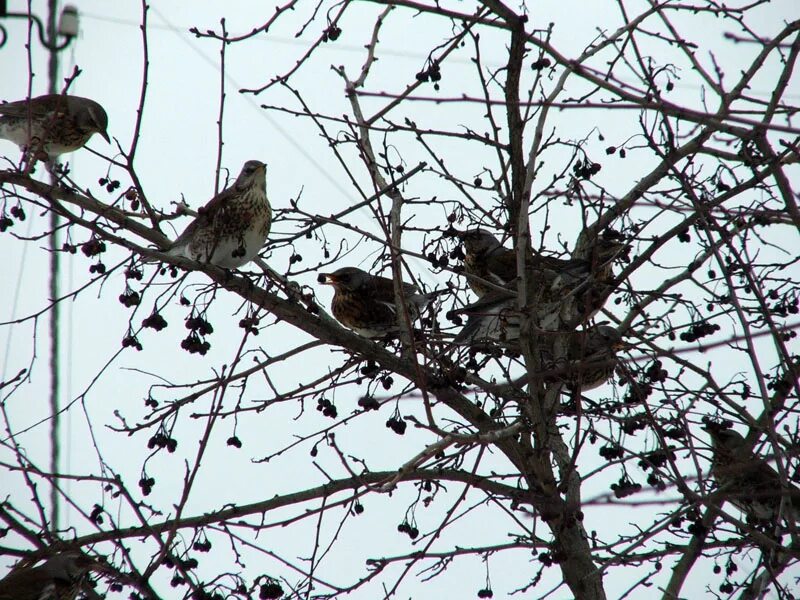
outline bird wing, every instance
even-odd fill
[[[197,211],[197,215],[170,247],[170,249],[176,249],[181,247],[188,243],[194,235],[195,231],[199,228],[211,225],[218,215],[224,208],[229,198],[234,195],[236,191],[232,185],[216,195]]]
[[[54,589],[54,582],[43,574],[40,567],[28,568],[23,567],[12,572],[0,581],[0,600],[39,600],[43,595],[48,585]]]
[[[515,279],[517,274],[516,255],[515,251],[504,247],[499,247],[486,256],[486,269],[489,280],[502,285],[509,283]]]
[[[392,279],[380,276],[373,276],[372,280],[373,286],[373,292],[372,297],[375,301],[387,305],[394,313],[395,307],[395,302],[394,283]],[[403,282],[402,286],[404,295],[407,299],[420,293],[416,285]]]
[[[0,104],[0,114],[6,116],[14,118],[25,119],[29,117],[34,118],[44,117],[56,110],[65,111],[66,109],[64,97],[57,94],[50,94],[36,98],[37,102],[30,102],[27,100],[22,100]]]

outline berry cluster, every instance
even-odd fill
[[[9,228],[14,225],[14,220],[6,215],[4,208],[0,217],[0,232],[4,232]],[[26,215],[23,209],[20,205],[14,205],[9,210],[11,216],[21,222],[26,219]]]
[[[132,347],[138,351],[142,351],[143,347],[136,336],[132,334],[128,334],[122,341],[123,348]]]
[[[605,459],[610,462],[618,459],[622,458],[624,454],[621,446],[617,444],[613,443],[604,446],[599,449],[599,455]]]
[[[166,448],[169,453],[174,453],[178,444],[176,439],[170,437],[163,433],[157,433],[149,439],[147,444],[149,449],[160,448]]]
[[[616,498],[621,499],[639,492],[642,488],[641,484],[633,482],[624,475],[617,483],[611,484],[610,488],[613,490]]]
[[[207,353],[211,346],[209,342],[204,339],[204,336],[213,333],[213,327],[208,321],[201,316],[193,316],[186,320],[186,328],[190,330],[190,334],[181,343],[181,348],[187,351],[191,354],[197,353],[203,356]]]
[[[668,374],[666,370],[662,368],[662,362],[657,359],[645,370],[645,376],[649,381],[653,383],[666,381]]]
[[[120,303],[129,308],[134,307],[140,304],[141,300],[140,294],[136,291],[132,290],[126,286],[126,290],[118,297]]]
[[[146,328],[151,328],[157,331],[161,331],[168,326],[168,323],[160,313],[154,312],[149,316],[142,320],[142,326]]]
[[[257,317],[253,316],[243,317],[239,322],[239,327],[243,329],[249,333],[253,335],[258,335],[259,331],[258,327],[260,323],[260,321]]]
[[[392,429],[396,434],[401,435],[405,433],[407,426],[406,422],[399,417],[399,415],[394,415],[386,421],[386,427]]]
[[[595,163],[587,159],[585,161],[577,160],[573,167],[573,171],[576,178],[587,180],[598,173],[599,173],[602,168],[601,163]]]
[[[419,531],[416,526],[409,524],[405,519],[402,523],[397,526],[397,532],[404,533],[410,537],[408,538],[414,539],[419,536]]]
[[[99,239],[94,238],[82,244],[81,249],[83,253],[86,257],[92,257],[100,254],[106,252],[106,246],[104,242]]]
[[[358,401],[358,406],[362,408],[365,411],[374,410],[378,410],[380,407],[380,403],[372,396],[367,395],[361,397]]]
[[[324,416],[331,418],[336,418],[338,414],[335,405],[329,400],[325,398],[319,398],[317,405],[317,411],[321,411]]]
[[[98,180],[99,185],[105,186],[107,192],[111,193],[118,189],[121,185],[119,181],[110,179],[105,177]]]
[[[138,484],[144,496],[150,495],[155,484],[155,478],[143,476],[139,481]]]
[[[260,586],[259,593],[259,600],[275,600],[282,597],[284,594],[284,590],[276,580],[269,578],[267,583]]]
[[[126,200],[130,202],[131,208],[134,211],[138,211],[140,206],[140,202],[138,196],[137,190],[132,187],[125,192],[124,197]]]
[[[325,42],[331,41],[332,42],[337,40],[340,36],[342,32],[341,28],[334,24],[331,24],[323,33],[322,37],[322,41]]]
[[[441,80],[441,69],[438,63],[434,62],[426,69],[424,69],[416,74],[416,80],[420,82],[426,82],[431,81],[435,83],[434,89],[439,90],[438,82]]]
[[[688,342],[693,342],[699,339],[712,334],[720,329],[719,325],[706,322],[698,322],[691,325],[688,331],[685,331],[679,335],[681,340]]]

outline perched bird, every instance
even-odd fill
[[[110,139],[107,133],[108,119],[106,112],[101,105],[90,99],[69,95],[49,94],[29,99],[0,104],[0,138],[7,139],[37,155],[44,153],[50,158],[79,149],[85,145],[94,133],[98,133],[109,143]]]
[[[763,459],[755,455],[743,436],[732,429],[725,429],[716,423],[707,423],[704,428],[710,434],[712,453],[711,473],[725,498],[745,513],[751,522],[776,524],[782,520],[797,522],[800,517],[800,489],[781,477],[777,471]]]
[[[92,558],[79,552],[64,552],[50,557],[41,565],[34,567],[17,567],[0,581],[0,600],[74,600],[82,590],[89,571],[111,572],[107,566]]]
[[[394,284],[392,279],[373,275],[354,267],[343,267],[331,273],[319,273],[318,282],[334,286],[334,294],[331,305],[332,314],[341,323],[365,338],[381,338],[402,330],[396,310]],[[416,319],[427,304],[444,290],[422,293],[415,284],[402,283],[403,293],[412,321]]]
[[[179,256],[229,269],[241,267],[253,259],[262,248],[270,231],[272,212],[266,193],[266,164],[256,160],[250,160],[245,163],[234,184],[218,194],[199,210],[194,220],[165,252],[173,256]]]
[[[557,329],[566,323],[570,328],[594,316],[600,309],[614,288],[613,262],[629,249],[618,232],[606,230],[599,236],[581,236],[573,257],[564,259],[533,252],[527,259],[529,303],[537,312],[537,324],[546,329]],[[464,244],[464,271],[473,290],[480,299],[490,293],[491,314],[495,313],[503,293],[496,286],[501,286],[511,291],[516,291],[517,265],[516,252],[503,246],[494,235],[483,229],[474,229],[456,234]],[[465,314],[481,314],[487,306],[481,301],[459,310]],[[503,312],[514,305],[513,300],[502,300]],[[489,323],[481,323],[479,327],[492,330],[490,316]],[[477,335],[491,340],[495,335]],[[462,338],[472,336],[472,332],[467,331]]]
[[[566,361],[554,359],[552,349],[549,344],[542,350],[542,367],[545,372],[554,371],[555,373],[544,377],[545,382],[563,381],[569,390],[579,392],[586,392],[602,385],[612,376],[617,365],[617,352],[625,346],[621,335],[617,329],[608,325],[596,325],[583,330],[570,332],[566,350]]]

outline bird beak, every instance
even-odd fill
[[[317,279],[319,283],[327,285],[336,285],[337,281],[336,277],[330,273],[319,273]]]
[[[111,142],[110,138],[106,131],[103,130],[98,132],[105,140],[106,142],[110,144]]]

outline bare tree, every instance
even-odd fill
[[[357,202],[335,213],[306,195],[300,180],[295,198],[273,200],[273,232],[259,259],[234,271],[168,254],[174,219],[197,213],[158,202],[137,176],[138,121],[131,145],[118,144],[98,190],[62,171],[59,185],[42,184],[28,168],[2,170],[2,227],[16,244],[37,244],[53,211],[62,218],[67,259],[91,263],[91,273],[55,302],[83,302],[94,296],[131,309],[122,345],[66,410],[82,409],[93,453],[63,472],[49,474],[32,459],[26,436],[5,409],[26,396],[34,365],[3,380],[3,480],[22,482],[0,507],[8,554],[42,556],[70,547],[105,556],[118,574],[101,579],[96,590],[145,598],[403,597],[441,582],[489,598],[493,587],[525,598],[687,597],[795,597],[798,559],[798,356],[792,349],[798,322],[798,138],[795,65],[800,46],[800,20],[761,32],[758,16],[768,3],[602,2],[612,28],[592,30],[593,39],[563,37],[571,23],[549,23],[497,0],[468,5],[402,1],[303,6],[292,0],[246,34],[193,30],[199,40],[222,48],[217,173],[222,172],[228,51],[280,30],[317,36],[290,67],[238,91],[297,133],[309,152],[329,152]],[[328,291],[316,277],[350,265],[391,279],[395,332],[370,339],[342,326],[328,314]],[[511,258],[511,277],[484,269],[487,255],[465,256],[464,233],[477,228],[493,234]],[[144,404],[114,403],[113,417],[89,400],[100,380],[124,376],[119,395],[144,398]],[[427,59],[411,73],[384,51],[384,42],[425,40]],[[358,69],[331,63],[323,51],[350,35],[367,41]],[[80,521],[67,531],[53,531],[46,518],[51,487]],[[732,428],[745,436],[735,453],[712,455],[709,435]],[[586,351],[601,321],[618,333],[613,353]],[[337,113],[314,85],[336,78],[350,111]],[[709,48],[713,40],[748,58],[727,74]],[[456,337],[469,320],[495,328],[481,339]],[[408,294],[443,289],[420,314]],[[20,214],[40,220],[41,234],[21,235]],[[155,362],[116,375],[138,350]],[[470,77],[449,78],[455,62],[469,61]],[[148,73],[145,68],[138,119],[146,118]],[[194,359],[190,371],[171,368],[182,352]],[[13,329],[44,314],[33,312],[3,326]],[[224,336],[227,356],[211,350]]]

